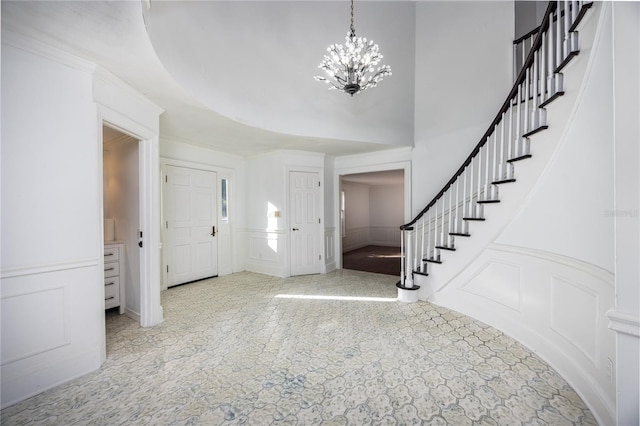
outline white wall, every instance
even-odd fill
[[[25,42],[25,50],[13,46],[23,41],[9,37],[3,30],[2,57],[2,258],[1,303],[1,343],[2,407],[98,368],[105,356],[104,335],[104,298],[101,251],[102,234],[101,203],[98,189],[102,186],[96,106],[93,102],[91,69],[73,68],[35,54],[38,48]]]
[[[245,195],[246,215],[245,227],[240,230],[239,243],[242,248],[240,252],[247,270],[279,276],[289,276],[290,271],[289,234],[288,228],[290,211],[289,206],[289,171],[310,171],[319,173],[322,187],[326,186],[324,180],[325,155],[321,154],[295,151],[277,151],[272,153],[246,159],[246,191]],[[322,236],[318,236],[319,247],[317,249],[319,253],[326,253],[325,242],[330,236],[324,228]],[[321,223],[325,223],[324,191],[321,191],[320,204]],[[326,267],[326,262],[320,269],[324,271]]]
[[[418,213],[438,192],[463,162],[484,133],[502,105],[512,85],[512,44],[514,32],[514,2],[490,1],[466,2],[441,2],[417,2],[416,7],[415,135],[415,147],[413,157],[413,214]]]
[[[345,235],[342,239],[342,248],[343,252],[367,246],[370,239],[369,231],[370,223],[370,202],[369,185],[359,183],[342,181],[342,190],[345,194]]]
[[[140,229],[140,218],[139,201],[140,203],[138,141],[132,138],[127,138],[108,145],[103,152],[106,203],[104,207],[104,218],[115,219],[115,239],[125,243],[124,269],[125,285],[125,305],[127,313],[134,318],[140,318],[140,259],[138,243],[138,233]]]

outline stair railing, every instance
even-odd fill
[[[563,76],[561,71],[578,51],[578,33],[574,30],[593,2],[573,1],[558,1],[549,3],[542,22],[529,46],[523,65],[507,98],[487,130],[468,157],[440,191],[412,221],[401,226],[401,279],[397,287],[405,289],[414,289],[413,274],[427,275],[427,263],[441,263],[441,251],[455,251],[455,237],[469,237],[469,222],[485,220],[483,206],[490,203],[499,203],[498,186],[504,183],[515,182],[513,163],[531,157],[529,139],[531,135],[547,128],[545,106],[563,93]]]

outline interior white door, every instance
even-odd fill
[[[216,202],[217,198],[216,189],[217,176],[215,172],[194,169],[174,166],[166,166],[164,207],[166,234],[167,271],[168,287],[196,280],[218,275],[217,254],[217,213]]]
[[[290,196],[291,228],[290,232],[291,250],[291,275],[298,275],[315,274],[320,272],[321,261],[320,248],[320,231],[321,227],[319,207],[320,193],[320,182],[319,173],[311,172],[292,172],[290,174]]]

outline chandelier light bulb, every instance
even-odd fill
[[[375,87],[386,75],[392,75],[390,65],[381,65],[376,71],[375,67],[383,57],[379,52],[379,47],[371,40],[356,36],[353,21],[353,0],[351,0],[351,27],[345,38],[345,44],[331,44],[327,49],[330,55],[325,55],[318,68],[324,70],[328,77],[315,75],[314,80],[330,84],[330,89],[340,90],[352,96],[357,93],[371,87]]]

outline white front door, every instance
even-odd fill
[[[216,186],[217,178],[215,172],[172,166],[167,166],[165,180],[165,191],[164,204],[166,236],[167,269],[168,287],[208,277],[217,276],[218,272],[217,257],[217,229]]]
[[[319,208],[320,192],[320,185],[319,173],[311,172],[290,172],[290,206],[291,218],[290,222],[291,248],[291,275],[298,275],[315,274],[320,272],[321,262],[320,255],[321,229]]]

